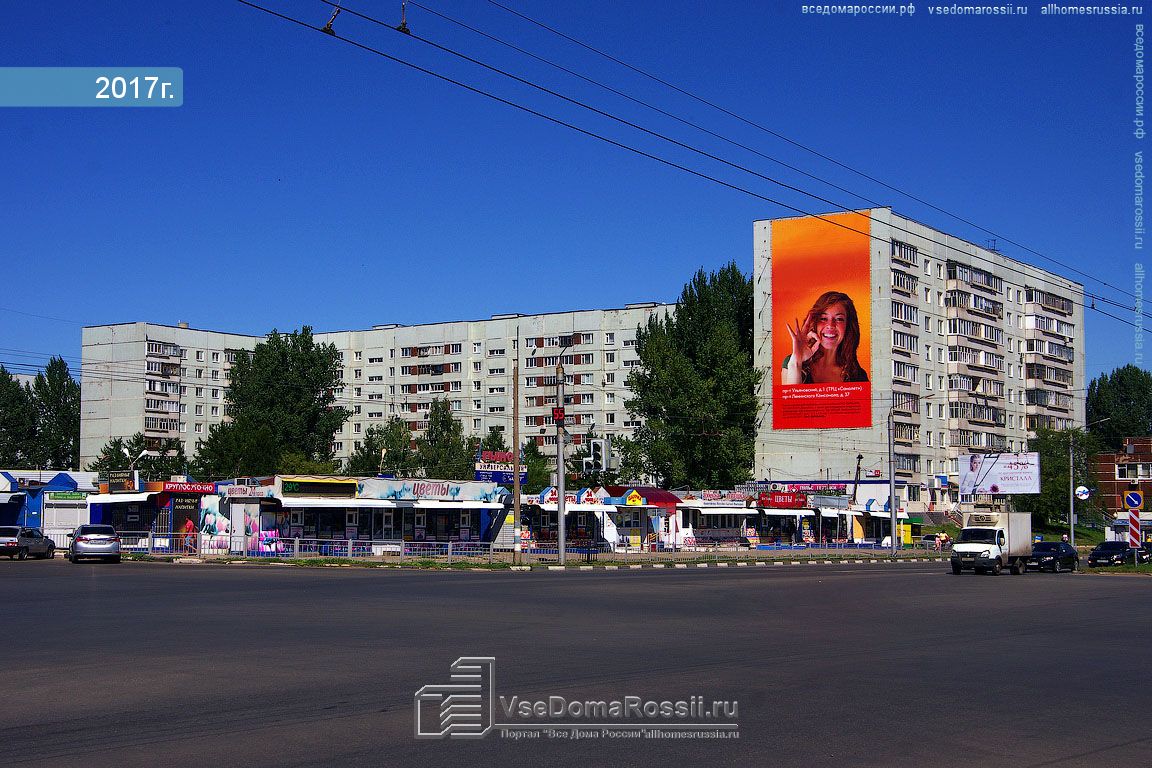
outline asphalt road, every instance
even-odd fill
[[[335,766],[481,765],[520,766],[751,765],[763,766],[1152,765],[1152,692],[1145,666],[1152,629],[1152,579],[1093,575],[951,576],[943,564],[552,573],[450,572],[122,563],[73,565],[57,561],[0,562],[3,656],[0,749],[10,765]],[[413,693],[424,684],[448,682],[450,662],[463,655],[496,657],[497,694],[532,699],[686,699],[693,695],[738,702],[739,740],[502,738],[496,731],[480,741],[413,739]]]

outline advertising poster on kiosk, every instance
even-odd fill
[[[865,211],[773,221],[771,231],[772,325],[772,408],[774,429],[824,429],[868,427],[872,425],[870,230],[869,211]]]

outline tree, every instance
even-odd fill
[[[412,435],[407,423],[393,415],[384,426],[371,426],[365,433],[360,447],[354,450],[344,470],[345,474],[356,476],[374,476],[381,470],[399,477],[408,476],[412,471],[416,462],[416,456],[412,448]]]
[[[523,449],[524,463],[527,467],[527,475],[526,480],[522,485],[522,492],[527,493],[539,493],[551,484],[550,479],[553,468],[553,461],[541,452],[534,438],[529,438],[526,442]]]
[[[165,480],[174,475],[186,474],[189,463],[181,440],[173,438],[162,439],[150,447],[143,433],[138,432],[128,438],[115,437],[104,445],[97,459],[88,465],[87,471],[96,472],[106,479],[109,471],[128,470],[134,465],[140,472],[142,480]]]
[[[762,374],[753,367],[753,285],[732,262],[711,275],[699,270],[684,288],[674,314],[666,318],[653,317],[637,332],[637,351],[641,364],[629,375],[628,386],[635,395],[625,403],[629,411],[645,420],[635,436],[644,456],[644,469],[664,487],[683,486],[729,488],[750,478],[753,465],[757,406],[755,391]]]
[[[0,467],[9,467],[13,468],[33,466],[34,462],[36,427],[36,413],[30,392],[15,379],[4,367],[0,365]]]
[[[210,476],[234,476],[238,474],[271,474],[281,470],[281,457],[296,454],[292,464],[299,466],[301,456],[306,462],[331,462],[333,437],[350,415],[346,409],[335,405],[335,391],[342,386],[342,367],[339,353],[332,344],[315,344],[310,326],[305,326],[301,331],[284,334],[274,331],[251,352],[238,351],[226,395],[233,421],[214,426],[197,452],[196,463],[199,471]]]
[[[1011,503],[1016,510],[1031,513],[1034,525],[1051,527],[1068,523],[1067,516],[1069,506],[1069,467],[1068,454],[1069,440],[1072,440],[1074,467],[1073,484],[1092,486],[1091,459],[1100,449],[1102,443],[1093,435],[1080,430],[1055,431],[1041,428],[1036,431],[1036,436],[1028,441],[1028,449],[1039,454],[1041,481],[1039,494],[1015,494],[1011,496]]]
[[[447,399],[437,399],[432,402],[427,418],[428,424],[423,436],[416,439],[418,464],[423,470],[425,477],[433,478],[454,479],[470,478],[474,476],[475,443],[464,438],[462,425],[453,415]]]
[[[1086,422],[1090,424],[1108,419],[1091,427],[1091,432],[1099,437],[1104,445],[1113,450],[1121,451],[1124,437],[1144,437],[1152,435],[1152,373],[1129,364],[1093,380],[1089,385],[1086,398]]]
[[[67,363],[61,357],[53,357],[43,372],[38,373],[30,388],[31,395],[37,418],[35,448],[31,463],[39,467],[66,469],[79,468],[80,408],[81,394],[79,385],[71,376]]]
[[[508,449],[504,439],[504,432],[497,427],[490,427],[489,432],[480,443],[480,449],[487,451],[507,451]]]

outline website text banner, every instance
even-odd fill
[[[870,235],[870,211],[863,211],[774,221],[771,227],[772,332],[772,408],[774,429],[824,429],[868,427],[872,425],[872,395]]]

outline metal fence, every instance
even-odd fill
[[[525,545],[520,552],[486,542],[429,542],[300,538],[279,538],[265,533],[258,535],[214,535],[202,532],[164,533],[141,531],[120,531],[122,554],[225,559],[297,559],[322,558],[390,564],[484,565],[488,564],[559,565],[559,550],[554,543]],[[577,541],[565,547],[565,562],[574,565],[586,564],[617,565],[666,563],[673,565],[697,563],[766,561],[773,562],[836,560],[868,560],[888,557],[889,548],[875,543],[765,544],[755,547],[733,544],[709,544],[672,548],[656,543],[629,546]],[[912,557],[946,557],[945,553],[915,546],[905,546],[902,555]],[[60,551],[67,549],[69,541],[66,531],[47,531]]]

